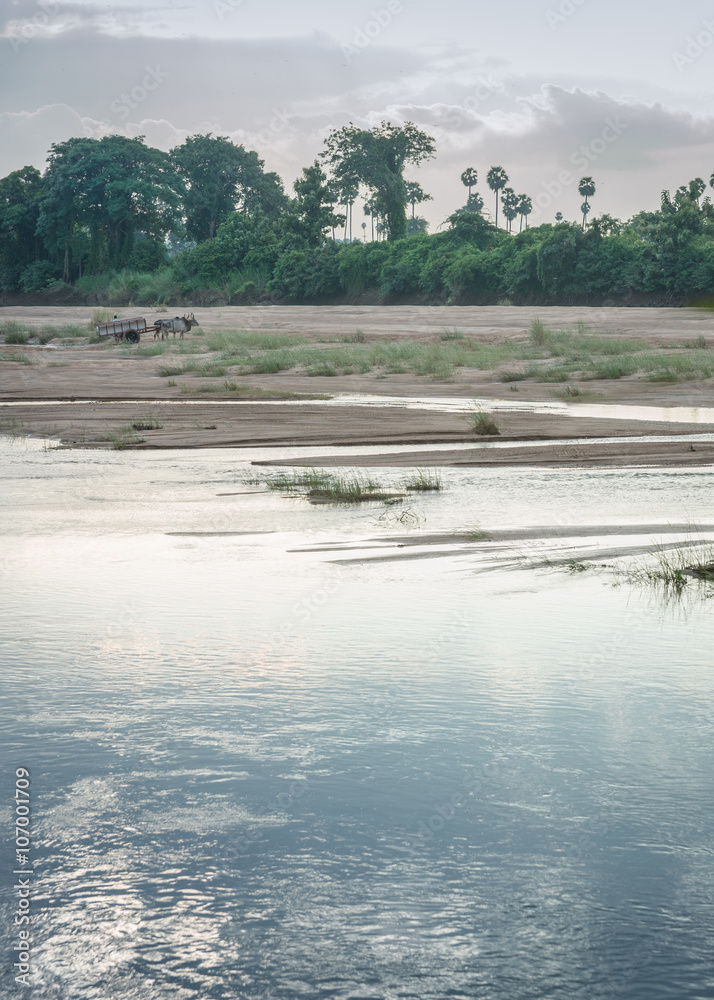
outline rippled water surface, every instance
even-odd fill
[[[596,572],[576,574],[518,564],[582,551],[627,550],[676,535],[675,525],[711,520],[712,470],[445,469],[443,494],[412,498],[405,507],[321,508],[245,485],[246,463],[266,452],[55,452],[2,441],[0,587],[2,803],[9,831],[15,767],[30,768],[34,811],[33,998],[68,1000],[391,998],[494,1000],[712,997],[714,701],[712,603],[705,595],[674,604]],[[10,835],[1,843],[4,955],[13,944]],[[529,529],[518,542],[478,541],[482,529]],[[471,532],[474,539],[428,544],[428,533]],[[0,986],[16,996],[7,957]],[[395,486],[406,472],[379,470]],[[411,510],[413,529],[397,520],[402,509]]]

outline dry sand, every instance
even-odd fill
[[[407,464],[412,465],[487,464],[610,465],[617,464],[678,465],[714,463],[714,444],[702,442],[562,443],[562,439],[714,433],[714,425],[586,418],[544,413],[498,413],[502,441],[514,442],[509,448],[481,449],[463,414],[388,407],[331,407],[309,400],[267,404],[254,400],[190,401],[156,371],[171,360],[171,355],[144,357],[124,353],[120,345],[75,345],[0,349],[0,403],[0,429],[59,437],[76,446],[112,446],[106,438],[133,421],[154,413],[162,428],[138,432],[145,441],[138,447],[241,447],[423,444],[425,450],[398,457],[306,459],[307,464]],[[487,341],[525,337],[534,314],[552,328],[571,328],[581,319],[591,331],[647,340],[655,347],[678,344],[704,334],[714,345],[714,319],[709,312],[677,309],[465,307],[222,307],[197,311],[203,329],[242,329],[285,332],[317,338],[349,336],[361,328],[367,340],[413,338],[438,341],[445,330],[456,327],[467,337]],[[558,399],[563,387],[548,383],[520,382],[515,393],[488,372],[458,369],[454,383],[434,382],[416,375],[309,377],[295,372],[239,377],[261,399],[286,393],[360,393],[414,397],[509,398],[521,402]],[[587,383],[591,402],[660,406],[713,407],[713,380],[658,385],[633,377]],[[0,321],[14,319],[32,326],[87,323],[92,310],[73,307],[0,308]],[[429,451],[428,444],[473,441],[473,450]],[[149,323],[159,313],[135,308],[115,310],[120,317],[144,315]],[[19,352],[32,358],[34,365],[2,360],[2,356]],[[558,442],[536,448],[519,447],[518,442],[538,440]],[[183,379],[198,387],[202,380],[189,376]]]

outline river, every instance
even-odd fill
[[[602,551],[603,561],[682,534],[681,525],[711,517],[711,469],[445,469],[443,493],[412,498],[400,506],[324,507],[245,484],[250,461],[301,451],[88,452],[5,438],[0,444],[2,466],[0,580],[2,827],[10,832],[16,768],[29,769],[32,816],[32,997],[44,1000],[205,1000],[418,998],[692,1000],[712,996],[714,700],[712,602],[696,584],[680,602],[618,580],[607,570],[570,574],[550,561]],[[14,846],[7,833],[0,850],[5,955],[15,942]],[[6,959],[0,981],[8,996],[20,994]],[[379,469],[379,475],[398,487],[406,470]]]

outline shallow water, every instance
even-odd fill
[[[676,423],[693,423],[714,424],[714,407],[649,406],[621,404],[575,403],[565,402],[443,396],[421,397],[350,393],[337,393],[326,399],[263,400],[261,406],[302,406],[306,403],[329,408],[339,406],[387,407],[465,413],[481,408],[491,411],[544,412],[576,417]],[[151,400],[152,408],[168,405],[203,406],[246,405],[243,399],[202,399]],[[138,400],[108,400],[86,398],[82,399],[62,400],[63,405],[119,405],[136,406]],[[22,401],[23,406],[47,407],[57,405],[57,400]],[[0,402],[0,406],[16,406],[18,402]]]
[[[711,601],[672,604],[604,576],[522,568],[516,557],[533,559],[680,537],[672,525],[711,519],[711,469],[445,469],[446,492],[408,501],[420,527],[406,532],[396,508],[324,508],[244,485],[248,464],[266,451],[118,452],[46,451],[1,441],[0,543],[3,783],[2,807],[8,815],[14,767],[31,769],[35,835],[33,998],[351,998],[665,998],[691,1000],[714,995],[710,961],[714,864],[710,832],[714,746]],[[429,533],[545,526],[522,541],[403,545]],[[15,903],[6,878],[0,900],[6,937]],[[397,486],[405,470],[379,470]],[[1,869],[12,867],[5,838]]]

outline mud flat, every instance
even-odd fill
[[[707,373],[709,356],[714,367],[714,319],[701,310],[478,307],[344,307],[228,307],[198,310],[204,337],[194,334],[165,345],[143,339],[139,349],[63,336],[44,344],[0,344],[0,432],[57,438],[71,447],[192,448],[213,447],[341,447],[347,445],[424,445],[423,451],[404,453],[300,460],[302,464],[341,465],[508,465],[529,464],[584,465],[705,465],[714,463],[714,443],[700,438],[714,431],[714,381]],[[583,330],[597,337],[638,343],[651,364],[698,360],[701,372],[657,381],[640,372],[599,379],[597,370],[559,382],[548,375],[557,358],[541,358],[538,374],[511,381],[503,364],[526,366],[530,324],[535,315],[552,329]],[[337,350],[358,355],[377,345],[400,348],[412,343],[439,356],[454,341],[494,350],[493,364],[460,366],[442,374],[436,361],[430,374],[384,366],[361,371],[324,364]],[[252,371],[242,359],[220,352],[211,336],[233,330],[282,338],[288,349],[301,344],[311,359],[277,371]],[[11,319],[28,330],[86,328],[92,311],[73,307],[0,308],[0,326]],[[495,411],[500,435],[489,439],[475,436],[466,414],[449,405],[473,400]],[[618,404],[616,413],[596,417],[577,413],[581,404]],[[150,323],[156,310],[117,309],[118,316],[145,315]],[[672,422],[666,417],[672,408],[687,408],[691,416]],[[637,407],[661,408],[651,419],[642,419]]]

